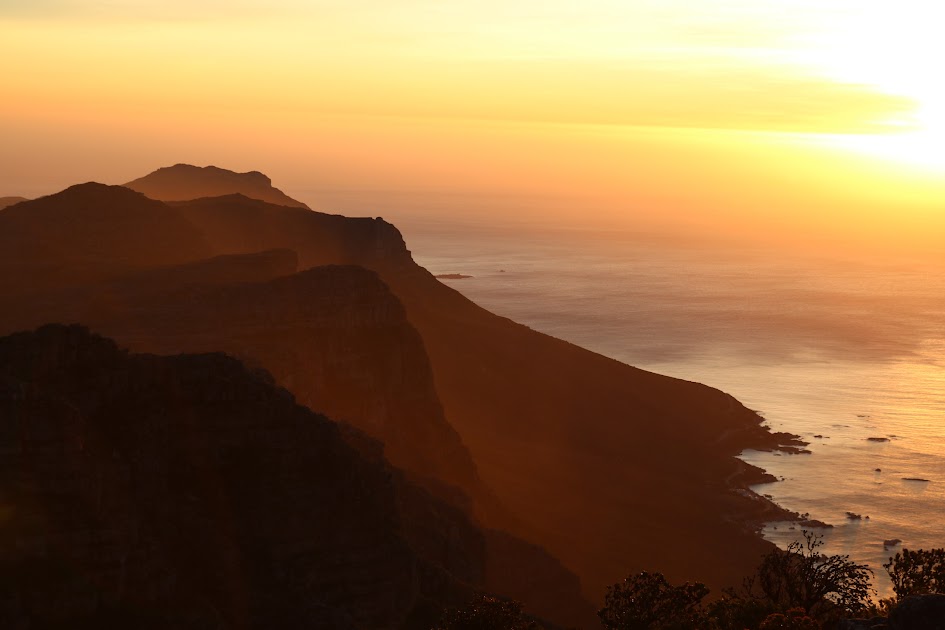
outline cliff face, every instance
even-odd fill
[[[242,253],[272,249],[285,248],[298,252],[300,268],[329,264],[357,264],[371,268],[383,266],[387,268],[398,267],[410,268],[415,266],[398,230],[380,218],[351,218],[299,209],[286,209],[238,194],[170,204],[194,226],[201,231],[216,253]]]
[[[484,492],[472,461],[458,434],[447,421],[434,386],[431,368],[420,337],[408,322],[402,305],[374,273],[360,267],[336,266],[315,268],[266,281],[225,284],[181,283],[179,289],[141,295],[152,284],[139,283],[136,277],[126,280],[129,289],[115,288],[110,296],[123,308],[91,309],[79,318],[137,351],[164,353],[223,351],[265,368],[304,405],[356,427],[384,442],[386,455],[392,463],[421,479],[439,480],[481,497]],[[243,266],[243,257],[231,257],[226,262]],[[195,275],[179,269],[177,281]]]
[[[124,186],[142,193],[153,199],[165,201],[188,200],[206,197],[214,197],[236,193],[282,206],[307,208],[306,205],[291,198],[278,189],[273,187],[270,178],[259,172],[238,173],[212,166],[200,167],[184,164],[178,164],[174,166],[162,168],[143,177],[124,184]]]
[[[0,580],[5,586],[0,622],[7,627],[281,628],[369,628],[422,627],[439,608],[469,595],[462,582],[481,579],[482,538],[461,514],[414,488],[405,507],[395,486],[405,483],[381,461],[365,458],[345,440],[335,424],[295,403],[290,393],[275,387],[265,373],[249,371],[234,359],[218,354],[173,356],[127,355],[113,344],[78,327],[50,326],[0,339]],[[414,525],[425,513],[436,513],[448,540]]]
[[[521,521],[508,525],[509,530],[548,549],[582,577],[586,595],[599,598],[605,587],[638,570],[660,570],[676,581],[699,579],[716,590],[740,583],[770,546],[752,531],[756,503],[732,492],[729,482],[743,466],[734,456],[743,449],[770,447],[775,441],[759,426],[760,418],[731,397],[708,387],[641,371],[552,338],[486,312],[421,270],[381,272],[405,306],[410,320],[422,334],[446,414],[470,450],[482,478]]]

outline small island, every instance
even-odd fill
[[[457,280],[462,279],[472,278],[474,276],[464,274],[454,273],[449,273],[447,274],[439,274],[435,275],[436,278],[441,279]]]

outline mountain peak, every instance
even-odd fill
[[[182,201],[208,197],[214,197],[237,193],[252,198],[283,206],[304,208],[308,209],[307,205],[292,198],[273,186],[270,178],[259,171],[252,171],[241,173],[211,165],[203,167],[180,163],[169,167],[163,167],[141,178],[128,182],[125,186],[160,201]]]
[[[139,200],[149,205],[154,204],[154,200],[148,198],[141,193],[123,186],[110,185],[92,181],[73,185],[59,192],[47,196],[46,199],[89,200],[97,201],[107,199],[112,201],[127,200]]]
[[[201,233],[174,208],[125,187],[90,182],[72,186],[58,193],[13,205],[0,212],[0,261],[17,266],[18,271],[5,270],[0,277],[5,286],[55,286],[102,280],[119,272],[159,265],[180,264],[209,257],[212,252]]]

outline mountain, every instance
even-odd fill
[[[143,177],[124,184],[125,187],[141,192],[153,199],[165,201],[190,200],[205,197],[215,197],[236,193],[282,206],[307,208],[306,205],[291,198],[278,189],[273,187],[270,178],[256,171],[238,173],[213,166],[200,167],[184,164],[159,169]]]
[[[379,219],[355,219],[280,208],[254,200],[229,197],[174,204],[221,253],[286,247],[298,252],[300,267],[332,263],[357,264],[375,270],[403,304],[411,324],[419,331],[433,368],[433,377],[448,420],[469,450],[482,479],[513,517],[480,504],[477,512],[486,523],[540,544],[581,576],[587,597],[598,600],[605,586],[638,569],[662,570],[676,580],[701,579],[716,589],[741,582],[771,545],[756,535],[757,522],[774,507],[743,488],[765,477],[735,457],[744,448],[777,448],[785,436],[773,436],[761,427],[762,419],[732,397],[709,387],[639,370],[530,329],[482,309],[414,263],[397,228]]]
[[[9,197],[0,197],[0,210],[1,210],[7,207],[27,200],[26,198],[20,197],[11,196]]]
[[[403,306],[376,274],[362,267],[337,265],[296,271],[299,257],[291,250],[279,249],[247,254],[223,255],[193,262],[143,270],[128,265],[123,276],[61,286],[55,282],[47,292],[5,293],[0,311],[0,331],[20,330],[49,322],[83,322],[135,351],[167,354],[222,351],[267,370],[303,404],[383,441],[383,456],[408,474],[406,479],[465,513],[470,512],[470,500],[502,510],[493,492],[481,481],[466,446],[445,416],[434,385],[431,367],[421,337],[407,320]],[[562,622],[577,624],[593,617],[593,607],[582,598],[578,578],[536,546],[470,522],[467,526],[483,538],[482,575],[474,585],[527,602],[529,610]],[[75,230],[69,246],[78,252],[98,248],[97,231]],[[427,539],[450,538],[453,527],[437,518],[432,525],[415,519],[416,528],[427,530]],[[104,190],[114,200],[100,199],[103,207],[117,206],[131,191],[115,187]],[[111,268],[120,268],[126,257],[108,258],[106,249],[101,260]],[[178,208],[163,208],[169,217],[181,217]],[[257,203],[240,196],[233,198],[256,208]],[[345,247],[356,249],[363,244],[356,238]],[[86,212],[81,208],[73,209],[78,218]]]
[[[641,569],[662,570],[673,580],[704,580],[714,589],[739,583],[770,545],[757,536],[755,526],[774,506],[744,489],[762,474],[734,457],[744,448],[773,448],[785,439],[763,430],[760,418],[730,396],[709,387],[642,371],[542,334],[483,310],[414,263],[397,228],[379,219],[353,219],[271,204],[238,193],[221,197],[163,204],[168,217],[183,219],[209,251],[203,258],[292,250],[302,270],[321,265],[361,266],[374,272],[401,305],[407,322],[419,335],[446,424],[460,439],[486,492],[462,487],[475,502],[475,513],[487,529],[503,530],[546,549],[580,576],[586,596],[598,602],[605,586]],[[5,293],[3,301],[20,315],[0,314],[5,327],[71,313],[84,304],[105,323],[127,321],[124,333],[131,339],[135,323],[119,314],[144,298],[128,288],[152,283],[127,280],[141,273],[155,273],[157,286],[179,272],[153,268],[149,271],[130,267],[125,279],[105,278],[95,288],[42,294]],[[283,304],[316,293],[299,289],[307,279],[263,280],[265,287],[219,287],[221,294],[258,307],[260,316],[245,326],[262,334],[265,322],[277,332],[285,315],[262,305],[288,286],[296,287]],[[174,331],[174,322],[203,321],[191,311],[181,310],[190,292],[174,280],[161,300],[166,306],[163,331]],[[298,352],[295,367],[278,375],[282,381],[296,374],[314,375],[320,353]],[[166,266],[215,265],[230,258],[198,263],[176,252],[161,263]],[[162,351],[172,351],[173,335],[162,333]],[[211,299],[202,287],[195,306]],[[5,212],[0,213],[0,235],[4,230]],[[360,291],[344,291],[353,300]],[[2,277],[11,267],[0,267]]]
[[[127,188],[88,183],[74,186],[56,194],[10,206],[2,211],[0,238],[0,288],[8,291],[16,289],[31,290],[52,287],[69,287],[155,266],[187,262],[208,257],[213,251],[202,233],[177,211]]]
[[[365,457],[346,435],[338,425],[296,403],[288,392],[275,386],[268,375],[221,354],[162,356],[130,354],[81,327],[54,325],[0,339],[0,492],[3,498],[0,526],[0,624],[4,627],[147,628],[428,628],[443,606],[463,602],[483,573],[483,537],[460,512],[408,484],[381,460]]]

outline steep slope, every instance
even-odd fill
[[[124,281],[128,288],[115,290],[126,308],[87,313],[80,318],[134,350],[160,353],[224,351],[265,367],[281,385],[293,392],[301,404],[352,425],[385,442],[385,454],[393,464],[423,479],[438,480],[483,497],[483,490],[471,459],[458,434],[447,421],[434,388],[431,368],[418,333],[408,322],[403,307],[374,273],[358,266],[319,267],[265,281],[215,285],[192,283],[156,295],[153,282],[141,282],[141,275]],[[193,265],[175,270],[181,276],[195,270]],[[228,264],[243,264],[242,257],[230,257]]]
[[[80,327],[50,326],[0,339],[0,491],[3,497],[0,539],[1,624],[5,627],[174,628],[376,628],[425,627],[438,608],[469,596],[463,581],[481,579],[482,539],[458,511],[415,489],[406,510],[395,486],[403,483],[382,461],[366,459],[342,437],[337,425],[295,403],[286,391],[276,388],[265,373],[249,371],[234,359],[218,354],[173,356],[131,355]],[[431,538],[402,517],[411,511],[436,514],[450,539]]]
[[[410,320],[422,333],[446,412],[472,454],[482,477],[525,524],[511,530],[546,547],[582,576],[588,596],[600,597],[606,584],[616,582],[633,570],[662,570],[677,580],[700,579],[716,588],[739,583],[769,546],[751,530],[761,504],[734,492],[729,482],[739,476],[752,477],[748,467],[733,457],[744,448],[776,446],[777,441],[759,427],[760,418],[729,396],[700,384],[682,381],[635,369],[483,311],[421,270],[381,274],[406,306]]]
[[[200,167],[184,164],[159,169],[141,178],[125,183],[126,187],[141,192],[153,199],[165,201],[190,200],[205,197],[214,197],[236,193],[282,206],[308,208],[305,204],[298,202],[272,186],[271,179],[259,172],[238,173],[212,166]]]

